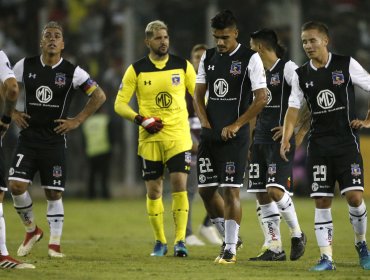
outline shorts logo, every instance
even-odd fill
[[[280,84],[280,80],[279,73],[274,73],[276,74],[272,74],[271,77],[270,81],[270,85],[275,86],[279,85]]]
[[[360,164],[351,164],[351,175],[355,177],[357,177],[361,175],[361,169],[359,165]]]
[[[172,74],[172,85],[176,86],[180,84],[180,75],[178,74]]]
[[[268,174],[271,175],[277,174],[276,173],[276,164],[274,163],[270,164],[269,165],[268,170]]]
[[[343,75],[342,71],[334,71],[336,72],[332,72],[332,80],[334,85],[338,85],[338,86],[344,83],[345,82],[344,79],[344,73]]]
[[[36,91],[36,96],[37,100],[41,103],[47,103],[51,101],[53,97],[53,93],[51,89],[47,86],[40,86]]]
[[[14,168],[10,168],[9,170],[9,174],[10,176],[14,175],[14,171],[15,173]]]
[[[217,79],[214,83],[214,93],[215,93],[217,97],[224,97],[228,92],[229,87],[227,81],[225,79],[219,78],[221,79]]]
[[[191,152],[185,152],[185,163],[189,165],[191,164]]]
[[[205,175],[201,174],[200,176],[199,174],[199,182],[201,183],[205,183],[206,179]]]
[[[64,73],[56,73],[55,82],[56,85],[60,87],[63,87],[66,83],[66,74]]]
[[[320,91],[317,97],[317,104],[323,109],[328,109],[332,108],[336,101],[336,99],[334,94],[332,91],[325,89],[327,90],[324,90]]]
[[[233,162],[227,162],[225,168],[225,173],[229,175],[235,174],[235,163]]]
[[[232,61],[231,67],[230,69],[230,73],[235,76],[241,74],[241,63],[243,62],[237,61]]]
[[[61,166],[54,166],[53,169],[53,177],[58,178],[62,177],[62,170]]]
[[[315,192],[319,189],[319,185],[315,182],[314,182],[311,187],[313,192]]]

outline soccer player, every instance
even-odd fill
[[[238,36],[237,21],[231,11],[225,10],[217,14],[211,21],[216,48],[208,49],[202,56],[198,71],[195,95],[196,112],[200,120],[202,128],[197,163],[199,192],[203,200],[209,216],[222,236],[225,236],[225,241],[221,248],[221,253],[214,262],[222,264],[234,264],[236,260],[236,250],[242,213],[239,194],[239,190],[243,185],[243,181],[247,159],[248,143],[248,122],[254,118],[263,108],[267,104],[266,91],[266,79],[262,61],[259,55],[237,41]],[[208,89],[209,93],[208,101],[205,105],[205,96]],[[253,101],[249,106],[252,90],[254,95]],[[223,198],[218,191],[219,186],[223,191]]]
[[[192,227],[192,204],[194,197],[198,190],[198,184],[196,168],[196,157],[198,149],[199,142],[199,138],[201,127],[199,119],[194,112],[193,99],[191,95],[187,93],[186,97],[187,107],[189,115],[189,122],[191,131],[191,135],[193,143],[191,151],[192,155],[191,168],[190,173],[187,180],[187,191],[189,202],[189,212],[187,225],[186,230],[186,244],[191,245],[195,245],[200,246],[205,245],[203,241],[198,238],[193,232]],[[208,241],[212,244],[221,245],[222,241],[218,234],[216,229],[210,220],[207,214],[199,230],[199,234]],[[207,46],[203,44],[197,44],[192,48],[191,55],[191,62],[197,72],[199,65],[200,60],[203,53],[207,50]]]
[[[149,55],[130,65],[124,75],[115,103],[115,111],[121,116],[139,125],[138,154],[141,161],[142,174],[147,190],[147,211],[154,234],[155,244],[151,256],[164,256],[167,252],[167,240],[165,236],[163,220],[164,207],[162,200],[164,167],[168,166],[172,196],[172,208],[175,227],[174,256],[179,257],[185,257],[189,254],[185,244],[185,235],[189,206],[186,189],[187,177],[190,169],[191,155],[190,151],[192,144],[185,98],[186,90],[193,96],[195,84],[195,74],[194,67],[185,59],[169,54],[169,38],[167,25],[161,21],[157,20],[149,23],[145,30],[146,37],[145,41],[149,51]],[[138,103],[139,114],[128,105],[135,91]]]
[[[14,259],[10,256],[6,246],[6,236],[5,223],[3,209],[3,202],[5,191],[7,191],[7,185],[5,181],[5,161],[2,146],[2,139],[10,125],[12,113],[16,104],[19,92],[18,86],[8,58],[4,52],[0,50],[0,104],[3,109],[2,116],[0,120],[0,196],[0,268],[18,269],[35,268],[35,265],[24,263]]]
[[[42,238],[43,232],[36,224],[32,207],[33,203],[30,195],[27,190],[33,179],[36,172],[40,173],[41,186],[44,190],[47,201],[47,218],[50,229],[50,237],[48,245],[48,256],[60,258],[65,256],[61,251],[60,244],[64,218],[64,211],[62,199],[62,194],[65,188],[66,174],[65,154],[66,150],[66,133],[78,127],[104,103],[105,95],[103,91],[89,75],[86,71],[64,59],[60,54],[64,48],[63,31],[61,25],[53,21],[46,24],[42,30],[40,43],[41,55],[21,59],[14,67],[14,72],[18,82],[23,83],[25,90],[25,107],[23,112],[14,111],[13,116],[14,121],[21,129],[15,154],[9,173],[10,186],[15,208],[25,226],[26,232],[25,238],[17,252],[18,256],[25,256],[29,254],[34,244]],[[90,97],[83,110],[74,117],[68,119],[68,112],[75,89],[79,89]]]
[[[291,249],[290,260],[298,260],[303,254],[305,249],[306,237],[300,228],[293,202],[289,194],[292,180],[292,166],[294,157],[294,147],[288,154],[290,161],[286,162],[281,159],[279,152],[283,121],[288,104],[288,100],[291,90],[291,81],[293,73],[297,66],[294,62],[283,59],[285,50],[279,43],[276,33],[270,29],[261,29],[251,34],[250,45],[252,50],[258,52],[263,62],[266,71],[268,103],[256,119],[251,148],[251,159],[249,165],[249,182],[248,192],[256,194],[259,220],[265,234],[265,242],[260,255],[249,260],[272,261],[286,260],[286,255],[282,246],[280,230],[280,214],[288,225],[291,233]],[[290,143],[294,146],[294,137]]]
[[[311,190],[311,196],[315,201],[315,233],[321,256],[319,262],[309,270],[315,271],[334,270],[335,266],[332,256],[333,226],[331,207],[336,180],[338,182],[341,195],[345,196],[348,204],[349,216],[355,235],[355,247],[359,255],[360,265],[363,269],[370,269],[370,257],[368,252],[366,240],[367,212],[363,198],[364,182],[362,157],[360,151],[358,131],[362,127],[370,128],[370,115],[368,114],[365,120],[357,120],[354,109],[355,101],[354,86],[356,85],[370,92],[370,76],[356,60],[349,56],[343,56],[332,53],[328,50],[329,34],[328,27],[324,23],[310,21],[302,25],[301,32],[302,45],[309,61],[297,69],[293,75],[292,82],[292,90],[289,100],[289,107],[286,113],[285,118],[280,153],[283,159],[288,160],[287,154],[293,148],[290,142],[297,119],[298,111],[305,98],[311,113],[311,125],[308,140],[308,152],[307,165]]]

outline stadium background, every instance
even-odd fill
[[[142,197],[145,191],[144,183],[140,180],[136,156],[136,127],[114,114],[113,105],[122,76],[127,66],[148,52],[143,43],[145,26],[150,20],[161,19],[169,25],[171,52],[184,57],[189,57],[192,46],[197,43],[206,43],[212,47],[208,20],[220,9],[232,9],[239,21],[239,42],[248,44],[250,33],[262,27],[275,28],[282,42],[288,49],[288,54],[298,65],[306,60],[300,42],[300,27],[303,22],[314,19],[326,22],[331,32],[331,47],[332,51],[353,56],[369,71],[370,67],[370,1],[350,0],[313,0],[309,1],[289,0],[243,0],[218,0],[183,1],[179,0],[77,0],[0,0],[0,48],[6,52],[13,64],[23,57],[39,53],[39,37],[42,26],[49,20],[56,20],[64,26],[66,47],[63,56],[84,68],[95,78],[106,93],[109,113],[114,125],[113,146],[110,181],[112,192],[115,197]],[[86,194],[87,170],[81,130],[79,129],[68,134],[68,184],[66,195],[83,198]],[[297,152],[297,164],[295,169],[297,193],[303,195],[308,191],[303,170],[305,149],[303,148]],[[370,132],[362,131],[362,145],[365,167],[368,176],[365,180],[369,183]],[[5,140],[6,154],[8,159],[15,147],[17,130],[13,126]],[[368,96],[364,92],[357,90],[359,118],[364,118],[366,114]],[[71,111],[71,116],[81,108],[86,100],[80,93],[76,98]],[[36,195],[41,193],[36,179],[32,192]],[[370,187],[366,195],[370,196]]]

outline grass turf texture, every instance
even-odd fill
[[[262,244],[262,234],[256,218],[254,200],[243,200],[243,217],[240,235],[244,241],[244,248],[238,252],[236,265],[216,265],[212,262],[219,252],[219,246],[188,247],[190,256],[186,258],[173,258],[173,238],[174,238],[170,199],[165,199],[165,225],[169,248],[167,257],[157,258],[149,256],[154,244],[153,236],[145,210],[145,200],[127,200],[93,201],[65,199],[65,221],[62,242],[62,251],[68,256],[63,259],[50,259],[47,255],[47,246],[49,235],[46,219],[46,201],[40,200],[34,201],[34,210],[38,224],[44,231],[44,237],[33,249],[30,255],[19,259],[32,263],[36,266],[36,270],[0,270],[0,279],[81,279],[203,279],[221,280],[226,279],[320,279],[370,279],[370,271],[364,271],[359,267],[357,254],[354,248],[353,233],[348,216],[348,209],[344,199],[337,197],[334,201],[332,210],[334,225],[334,257],[338,271],[320,272],[308,272],[309,268],[315,264],[319,256],[319,250],[317,246],[313,228],[314,214],[314,205],[311,199],[295,199],[295,204],[302,228],[307,235],[308,239],[305,255],[299,261],[273,262],[249,262],[248,258],[256,255]],[[4,210],[7,228],[7,245],[11,255],[16,256],[17,249],[24,236],[24,229],[8,198],[4,204]],[[193,205],[193,225],[195,234],[205,212],[199,198]],[[288,257],[290,252],[290,240],[287,225],[281,221],[284,248]],[[366,203],[370,208],[370,199]]]

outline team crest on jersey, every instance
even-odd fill
[[[235,174],[235,163],[233,162],[227,162],[226,165],[225,170],[226,174],[231,175],[231,174]]]
[[[66,82],[66,74],[64,73],[56,73],[55,82],[56,85],[60,87],[61,87],[65,86]]]
[[[344,73],[343,75],[342,71],[334,71],[336,72],[332,72],[332,76],[333,84],[336,85],[340,85],[344,83],[345,82],[344,79]]]
[[[62,175],[62,170],[61,166],[53,166],[53,177],[58,178],[60,178]]]
[[[172,85],[176,86],[180,84],[180,75],[178,74],[172,74]]]
[[[241,63],[243,62],[239,61],[232,61],[231,67],[230,69],[230,73],[235,76],[241,74]]]
[[[276,74],[272,74],[271,77],[270,81],[270,85],[275,86],[279,85],[280,84],[280,80],[279,73],[274,73]]]
[[[359,165],[360,164],[351,164],[351,175],[357,177],[361,175],[361,169]]]
[[[274,162],[273,164],[269,164],[268,170],[268,174],[271,175],[277,174],[276,173],[276,165]]]

